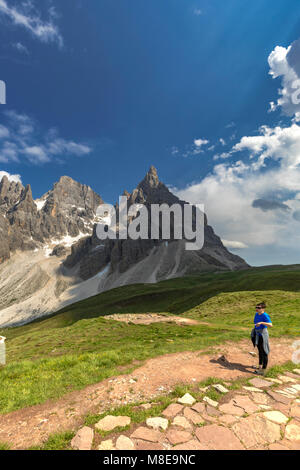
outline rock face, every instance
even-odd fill
[[[0,261],[10,258],[10,253],[18,250],[33,250],[40,247],[49,240],[59,240],[67,236],[72,238],[91,235],[97,207],[104,202],[90,187],[81,184],[66,176],[61,177],[59,182],[55,183],[52,189],[39,200],[34,202],[30,185],[23,187],[20,183],[10,182],[5,175],[0,182]]]
[[[100,240],[96,235],[97,209],[104,201],[89,186],[83,185],[66,176],[61,177],[51,190],[37,200],[33,199],[30,185],[24,186],[17,182],[11,182],[5,175],[0,183],[0,326],[9,326],[26,323],[43,315],[55,312],[62,307],[112,288],[128,284],[153,282],[194,273],[244,269],[248,267],[245,261],[227,250],[207,222],[206,216],[202,214],[204,221],[204,245],[202,249],[194,251],[186,251],[186,239],[176,239],[174,223],[172,215],[170,221],[170,237],[164,238],[162,234],[162,223],[157,224],[158,234],[157,239],[141,239],[110,239]],[[124,195],[127,199],[127,210],[134,204],[144,204],[148,210],[148,223],[150,232],[151,210],[152,204],[165,204],[169,207],[178,203],[182,208],[186,203],[178,199],[159,179],[155,168],[151,167],[145,177],[131,193],[124,191]],[[193,225],[195,225],[197,207],[191,206]],[[132,215],[130,222],[136,217]]]
[[[109,270],[101,281],[101,291],[121,285],[138,282],[156,282],[161,280],[198,272],[244,269],[248,266],[243,259],[231,253],[225,248],[220,239],[207,223],[206,215],[204,218],[204,245],[201,250],[189,251],[185,249],[186,240],[174,240],[174,227],[171,220],[171,240],[164,240],[161,233],[161,225],[159,229],[159,239],[137,240],[128,239],[124,240],[99,240],[95,229],[92,236],[73,245],[71,254],[64,263],[68,267],[79,266],[80,275],[82,279],[87,279],[95,275],[105,267],[109,265]],[[152,204],[166,204],[170,206],[177,203],[182,207],[187,203],[181,200],[171,193],[167,187],[159,180],[156,169],[152,166],[145,177],[132,193],[124,192],[128,201],[128,208],[133,204],[143,204],[149,209]],[[195,219],[195,207],[193,207],[193,222]],[[152,218],[149,214],[149,227]]]

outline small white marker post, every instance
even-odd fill
[[[5,342],[6,338],[2,336],[0,336],[0,366],[5,366],[6,364],[6,347]]]

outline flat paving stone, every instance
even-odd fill
[[[268,420],[264,417],[260,415],[253,415],[246,418],[241,419],[240,421],[233,425],[232,429],[236,435],[243,443],[247,449],[260,445],[269,444],[277,441],[281,439],[280,430],[280,426]]]
[[[250,414],[255,412],[259,409],[257,405],[254,403],[252,401],[248,396],[242,395],[237,395],[232,400],[234,405],[239,407],[243,409],[245,413],[246,413]]]
[[[270,390],[267,391],[267,392],[269,396],[270,396],[276,401],[280,403],[287,404],[287,405],[291,403],[291,399],[281,394],[274,392]]]
[[[286,439],[282,439],[280,442],[281,444],[286,446],[289,447],[290,450],[300,450],[300,442],[298,441],[293,441]]]
[[[239,419],[238,417],[231,415],[222,415],[219,417],[219,421],[227,425],[230,425],[236,423]]]
[[[276,410],[281,412],[287,416],[289,415],[290,409],[290,405],[285,404],[277,402],[274,405],[273,403],[272,409]]]
[[[300,423],[294,420],[290,422],[289,423],[285,429],[285,438],[292,441],[300,441]]]
[[[220,411],[226,414],[230,414],[236,416],[241,416],[244,414],[244,410],[241,408],[237,407],[233,401],[232,399],[229,403],[225,404],[224,404],[219,407]]]
[[[296,379],[297,382],[299,380],[299,376],[297,374],[290,372],[285,372],[285,376],[286,376]]]
[[[162,444],[158,443],[159,442],[153,443],[155,442],[149,442],[142,440],[136,440],[135,442],[135,446],[136,450],[165,450]]]
[[[209,415],[206,411],[204,412],[203,412],[201,416],[203,417],[203,419],[209,423],[218,423],[218,418],[215,416]]]
[[[298,375],[300,375],[300,369],[293,369],[293,372]]]
[[[146,420],[147,427],[148,426],[154,429],[158,429],[160,428],[165,431],[168,427],[168,419],[159,417],[151,417]]]
[[[131,418],[126,416],[117,416],[107,415],[102,419],[95,425],[96,429],[98,429],[104,431],[111,431],[117,427],[124,427],[130,424],[131,420]]]
[[[293,395],[297,395],[298,391],[296,388],[295,388],[294,389],[292,385],[291,387],[288,387],[283,390]],[[294,387],[297,387],[295,386],[298,384],[294,385]]]
[[[94,432],[92,428],[85,426],[79,430],[74,438],[72,439],[71,443],[71,447],[76,450],[91,450],[94,436]]]
[[[131,434],[130,438],[140,439],[146,441],[154,442],[158,442],[160,438],[160,432],[153,429],[150,429],[142,426],[138,428]]]
[[[191,409],[201,414],[203,411],[204,413],[206,408],[204,403],[196,402],[198,403],[195,403],[192,407],[191,405]]]
[[[169,442],[174,445],[180,444],[191,440],[193,439],[192,435],[190,432],[174,429],[169,429],[167,433],[166,432],[166,436]]]
[[[120,435],[117,440],[116,443],[116,449],[119,450],[134,450],[135,448],[135,446],[132,440],[126,436],[122,435]]]
[[[295,406],[297,405],[293,406],[292,406],[290,411],[290,415],[291,417],[300,419],[300,406]]]
[[[256,387],[247,386],[243,386],[243,390],[244,389],[251,392],[264,393],[263,390],[260,389]]]
[[[194,439],[182,444],[177,445],[170,449],[171,451],[174,450],[174,451],[181,450],[209,450],[209,448],[205,446],[195,439]]]
[[[231,430],[223,426],[213,424],[198,428],[195,432],[195,434],[200,443],[207,447],[211,450],[243,450],[244,448],[238,439]]]
[[[278,424],[285,424],[288,422],[289,418],[279,411],[268,411],[263,413],[266,418],[271,421]]]
[[[286,375],[280,375],[282,376],[278,376],[278,377],[282,382],[287,383],[291,382],[295,383],[297,382],[296,379],[294,379]]]
[[[277,390],[276,393],[277,393],[292,400],[292,399],[296,397],[294,395],[283,390]]]
[[[265,378],[265,380],[278,384],[282,384],[282,381],[278,379],[272,378]]]
[[[290,450],[289,448],[279,443],[273,443],[275,444],[270,444],[269,446],[269,450],[275,450],[273,451],[280,450]]]
[[[295,384],[290,387],[298,392],[300,392],[300,384]]]
[[[188,430],[192,429],[192,425],[191,424],[186,418],[187,417],[181,416],[176,416],[173,421],[172,424],[172,425],[180,427],[184,429]]]
[[[255,387],[260,388],[266,388],[271,386],[272,384],[268,381],[264,379],[256,377],[249,381],[249,383]]]
[[[98,450],[102,450],[104,451],[111,450],[115,450],[115,448],[111,439],[107,440],[105,440],[101,442],[102,443],[98,446]]]
[[[216,417],[221,415],[222,414],[219,410],[215,408],[210,406],[211,405],[207,405],[206,408],[206,413],[210,416],[216,416]]]
[[[201,415],[195,411],[189,408],[185,408],[183,413],[185,418],[186,418],[190,421],[195,425],[202,424],[205,422]]]
[[[185,405],[192,405],[196,402],[195,398],[188,393],[187,393],[176,401],[178,401],[178,403]]]
[[[257,392],[253,393],[252,392],[251,396],[254,402],[254,403],[259,404],[263,404],[265,405],[269,403],[270,402],[270,398],[264,393],[255,393]]]
[[[172,418],[174,417],[181,412],[184,407],[183,406],[183,405],[176,403],[171,403],[162,413],[162,415],[167,418]]]
[[[218,406],[218,402],[213,400],[206,396],[203,399],[203,401],[207,403],[211,406],[216,407]]]

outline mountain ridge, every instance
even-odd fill
[[[175,239],[173,235],[174,225],[171,219],[171,238],[167,240],[162,237],[159,224],[159,239],[115,239],[100,240],[96,234],[97,209],[103,202],[102,198],[89,187],[78,182],[67,176],[62,176],[47,193],[37,200],[33,200],[31,186],[8,181],[5,177],[0,183],[0,325],[8,326],[25,323],[40,317],[54,312],[67,305],[119,286],[138,283],[155,283],[161,280],[203,272],[231,271],[249,268],[248,264],[240,257],[229,252],[204,216],[205,241],[202,250],[188,251],[185,248],[186,239]],[[149,209],[152,204],[165,204],[169,206],[177,203],[182,206],[187,203],[176,196],[159,179],[156,169],[152,166],[137,186],[131,192],[123,191],[127,198],[128,209],[132,204],[143,204]],[[192,206],[194,218],[196,208]]]

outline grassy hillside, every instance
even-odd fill
[[[78,389],[120,372],[120,366],[132,367],[133,361],[140,361],[162,354],[179,351],[202,349],[229,339],[248,338],[252,325],[255,302],[265,299],[275,327],[270,332],[272,336],[288,335],[295,336],[300,334],[300,265],[283,267],[255,268],[240,272],[198,275],[166,281],[156,284],[139,284],[115,289],[69,306],[51,317],[22,327],[0,330],[0,335],[7,336],[7,367],[0,369],[0,413],[43,402],[50,398],[56,398],[71,390]],[[208,323],[191,326],[180,326],[173,323],[162,323],[147,325],[128,324],[102,318],[109,313],[145,313],[149,312],[179,315]]]

